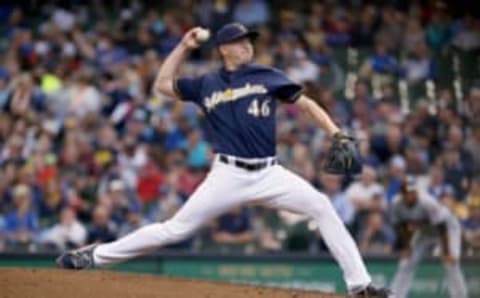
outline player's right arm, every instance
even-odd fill
[[[394,199],[390,212],[389,216],[391,224],[394,226],[397,237],[397,242],[403,258],[409,258],[411,255],[411,243],[415,229],[414,225],[406,220],[401,216],[401,212],[399,211],[401,202],[401,198],[398,194]]]
[[[448,233],[448,222],[450,218],[454,216],[446,207],[429,195],[422,193],[421,199],[420,203],[424,205],[427,211],[429,218],[430,223],[436,227],[439,233],[442,250],[442,258],[445,263],[452,263],[456,261],[451,254],[450,247],[450,239]]]
[[[198,48],[200,44],[195,37],[196,33],[200,30],[203,30],[199,27],[196,27],[186,32],[181,41],[170,54],[166,57],[157,74],[153,87],[153,94],[161,93],[170,97],[177,97],[178,95],[175,85],[175,78],[181,64],[188,56],[192,50]]]
[[[412,223],[405,221],[401,221],[403,222],[399,222],[395,225],[395,229],[397,234],[399,246],[400,249],[402,254],[402,257],[407,258],[411,257],[411,245],[412,239],[415,231],[415,227]]]

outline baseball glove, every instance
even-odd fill
[[[324,164],[324,171],[328,173],[341,175],[346,174],[357,174],[361,172],[362,168],[362,164],[360,156],[358,152],[356,143],[354,138],[342,132],[337,132],[333,137],[332,144],[327,153],[326,160]]]

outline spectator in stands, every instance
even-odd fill
[[[297,49],[293,51],[291,62],[286,71],[286,75],[294,81],[301,84],[302,83],[315,81],[319,74],[317,66],[311,60],[303,50]]]
[[[126,183],[127,187],[135,189],[138,185],[138,177],[139,171],[147,162],[148,157],[146,151],[146,147],[137,144],[136,140],[130,136],[125,136],[122,143],[122,148],[118,156],[118,163],[120,171],[122,178]]]
[[[122,237],[134,231],[147,224],[148,224],[148,220],[144,218],[139,207],[133,207],[129,209],[126,217],[126,221],[120,226],[118,234],[118,237]]]
[[[367,212],[378,210],[382,210],[386,207],[386,203],[383,197],[384,195],[384,189],[382,185],[377,182],[377,173],[375,169],[369,166],[364,166],[359,180],[351,184],[346,190],[346,196],[354,206],[357,213],[363,212]]]
[[[374,136],[371,141],[372,150],[382,163],[384,163],[391,159],[394,155],[403,153],[405,148],[407,144],[407,140],[403,133],[401,128],[399,124],[394,123],[390,123],[388,126],[387,131],[385,135]]]
[[[53,225],[56,222],[58,222],[58,217],[60,213],[63,208],[67,203],[67,199],[65,193],[62,189],[59,178],[54,178],[47,182],[42,189],[42,200],[38,204],[38,214],[41,226],[44,227]]]
[[[370,108],[367,102],[356,100],[354,100],[351,104],[351,113],[349,126],[357,128],[363,130],[367,130],[372,124],[374,119],[370,116],[372,116],[370,113]]]
[[[116,233],[116,227],[110,219],[110,215],[108,210],[105,206],[101,205],[97,205],[93,212],[93,219],[92,226],[88,230],[87,243],[101,242],[109,242],[113,241],[117,238]]]
[[[12,129],[12,116],[8,113],[4,111],[4,108],[0,113],[0,142],[1,140],[0,149],[0,164],[4,164],[4,147],[8,138],[11,133]]]
[[[102,199],[102,204],[109,208],[110,218],[117,227],[124,223],[127,219],[127,215],[130,208],[138,208],[139,204],[133,196],[134,192],[127,189],[125,183],[119,179],[115,179],[110,182],[108,187],[108,191]]]
[[[175,19],[174,14],[167,12],[163,18],[165,28],[158,46],[157,50],[162,56],[166,56],[166,54],[172,51],[177,43],[180,42],[182,35],[182,29],[179,23]]]
[[[66,90],[66,94],[69,99],[67,110],[70,115],[74,115],[76,117],[83,117],[91,113],[96,114],[100,111],[101,95],[97,88],[91,83],[91,79],[92,81],[90,70],[86,69],[82,69],[77,73],[73,84]]]
[[[465,100],[464,105],[464,115],[473,123],[477,122],[479,120],[476,120],[480,114],[480,84],[478,81],[470,90],[468,94],[468,96]]]
[[[467,245],[466,249],[467,251],[467,255],[474,255],[472,254],[479,255],[480,253],[480,204],[472,202],[469,206],[468,218],[463,221],[464,237]]]
[[[0,169],[0,214],[3,215],[7,214],[12,208],[13,201],[11,189],[9,187],[9,182],[3,168],[1,166]]]
[[[304,144],[300,143],[297,143],[292,146],[291,166],[291,170],[299,174],[303,177],[308,181],[313,181],[314,177],[314,171],[312,163],[305,157],[307,152],[308,152],[308,148]]]
[[[398,48],[401,44],[403,36],[404,24],[404,20],[405,16],[404,13],[392,6],[386,5],[381,11],[382,22],[376,37],[376,40],[380,42],[385,46],[387,50],[394,50]]]
[[[11,135],[4,144],[0,157],[0,162],[3,163],[11,162],[14,163],[22,163],[25,159],[23,152],[23,148],[25,144],[25,141],[22,135]]]
[[[361,102],[367,105],[368,108],[371,109],[375,108],[376,104],[375,100],[371,95],[369,91],[368,81],[364,80],[358,80],[355,82],[354,89],[354,96],[352,100],[354,102]]]
[[[36,86],[30,73],[24,73],[12,82],[13,88],[9,103],[9,107],[8,108],[11,113],[16,116],[26,116],[30,113],[31,109],[36,109],[34,110],[40,111],[44,108],[45,100],[45,95],[40,88]]]
[[[404,48],[407,52],[411,52],[415,51],[417,45],[425,42],[425,32],[423,28],[419,19],[415,17],[411,17],[407,20],[406,27],[404,34],[403,43]]]
[[[32,170],[36,176],[39,185],[43,187],[58,177],[58,173],[57,158],[53,152],[53,144],[52,137],[47,133],[45,133],[40,136],[38,141],[35,145],[34,152],[30,154],[29,161],[32,166]]]
[[[264,0],[241,0],[236,3],[233,10],[233,19],[238,22],[240,22],[248,26],[260,25],[264,24],[268,22],[270,17],[270,10],[267,4]]]
[[[462,23],[459,27],[457,32],[455,32],[455,36],[453,37],[452,44],[457,47],[465,51],[469,51],[477,49],[480,49],[480,24],[478,19],[474,19],[476,18],[468,12],[463,18]]]
[[[435,165],[430,168],[429,175],[429,182],[427,190],[429,194],[431,194],[434,198],[439,199],[446,193],[454,193],[454,189],[449,183],[445,181],[444,172],[443,168]]]
[[[399,108],[395,101],[394,95],[394,91],[391,85],[386,83],[381,86],[382,98],[376,103],[376,107],[371,116],[372,120],[371,127],[369,127],[369,130],[373,136],[385,135],[388,129],[389,123],[398,123],[402,122],[402,116]]]
[[[166,178],[155,163],[150,161],[142,166],[139,173],[136,191],[139,199],[142,204],[148,204],[157,200],[160,193],[160,190],[164,185]]]
[[[280,231],[281,227],[279,223],[278,213],[274,210],[262,208],[255,210],[255,217],[252,217],[252,226],[255,234],[258,239],[258,246],[261,251],[272,252],[277,252],[282,250],[282,241],[281,243],[282,234]]]
[[[410,174],[419,175],[424,175],[428,170],[428,164],[430,160],[428,153],[423,143],[423,137],[416,137],[410,136],[409,140],[406,146],[405,146],[403,154],[405,158],[407,166],[407,170]]]
[[[74,210],[66,206],[61,212],[60,221],[52,227],[44,232],[40,239],[40,242],[49,245],[49,244],[60,250],[70,249],[74,249],[80,247],[84,245],[87,238],[87,230],[82,223],[77,220],[76,215]]]
[[[187,157],[187,165],[192,168],[204,168],[208,167],[209,161],[209,144],[203,140],[202,133],[199,129],[193,129],[188,135],[188,140],[187,138],[188,145],[187,152],[188,150]]]
[[[451,30],[448,21],[449,17],[446,10],[447,10],[445,2],[437,2],[437,6],[426,29],[426,38],[429,45],[433,50],[437,51],[443,49],[447,45],[451,38]]]
[[[179,169],[172,169],[168,174],[166,178],[166,182],[160,189],[159,195],[156,202],[149,208],[148,204],[146,209],[150,209],[148,216],[150,221],[158,221],[160,222],[168,219],[173,216],[176,212],[183,205],[184,201],[184,197],[182,196],[180,188],[182,187],[180,181],[181,174]]]
[[[222,24],[226,23],[231,20],[231,11],[229,8],[228,3],[224,2],[201,1],[198,5],[195,13],[199,16],[200,24],[204,25],[209,28],[218,29]]]
[[[362,141],[360,142],[359,143],[359,153],[362,159],[362,162],[367,165],[375,168],[381,165],[380,161],[376,155],[372,152],[371,147],[370,141],[366,136],[364,133],[360,132],[357,137]]]
[[[455,195],[453,188],[450,188],[443,192],[439,198],[439,201],[444,205],[456,216],[460,219],[464,218],[468,215],[468,211],[465,204],[463,202],[459,202]]]
[[[14,187],[13,191],[14,209],[5,215],[5,228],[7,235],[7,239],[10,244],[14,246],[20,245],[21,246],[27,245],[33,242],[39,227],[38,224],[38,219],[32,207],[32,201],[31,192],[27,185],[19,184]]]
[[[393,199],[400,191],[401,184],[404,180],[406,176],[406,169],[407,167],[405,159],[400,155],[396,155],[389,161],[389,171],[388,180],[387,184],[386,197],[388,204],[392,203]]]
[[[302,37],[300,24],[298,22],[298,15],[296,11],[288,9],[284,9],[280,11],[280,27],[277,33],[277,40],[281,42],[282,41],[286,42],[295,43],[299,41]]]
[[[341,190],[342,184],[342,177],[338,175],[334,175],[326,173],[321,173],[320,180],[323,192],[330,198],[335,209],[342,220],[349,227],[353,222],[355,211],[351,201],[347,197],[345,193]]]
[[[373,74],[377,74],[391,76],[395,76],[401,73],[401,69],[396,58],[390,53],[387,46],[382,42],[377,42],[374,54],[365,61],[364,60],[360,73],[363,79],[370,79]]]
[[[339,91],[343,89],[343,85],[345,80],[345,76],[344,72],[335,60],[328,56],[320,55],[312,55],[311,59],[317,66],[317,78],[313,81],[317,81],[320,86],[326,88],[330,87],[334,91]]]
[[[472,124],[472,136],[466,140],[464,148],[469,152],[472,158],[472,172],[475,173],[480,173],[480,121],[478,120]]]
[[[428,79],[434,79],[436,76],[436,67],[433,59],[430,55],[429,50],[427,44],[423,41],[419,41],[415,46],[412,52],[410,57],[405,60],[403,64],[407,81],[412,82],[417,82],[422,81]]]
[[[110,157],[103,157],[109,161],[113,160],[115,155],[118,151],[120,146],[117,133],[111,125],[107,123],[101,123],[96,135],[94,142],[94,146],[96,147],[97,153],[103,155]]]
[[[381,212],[373,212],[369,214],[365,224],[358,233],[357,239],[359,243],[359,247],[362,253],[366,254],[383,255],[388,255],[392,252],[392,248],[395,241],[394,231],[391,226],[386,223]]]
[[[346,13],[339,9],[334,12],[335,13],[326,14],[326,24],[325,28],[327,33],[325,40],[328,45],[334,48],[340,47],[344,47],[349,45],[351,41],[351,36],[350,32],[351,30],[351,26],[350,21]]]
[[[472,181],[471,187],[467,196],[467,202],[468,202],[475,205],[475,204],[480,203],[480,177],[478,174]]]
[[[313,51],[318,52],[325,48],[325,33],[323,27],[325,16],[325,8],[323,4],[318,2],[313,2],[310,7],[310,11],[307,17],[306,26],[304,34],[306,41]]]
[[[245,208],[238,208],[233,210],[222,216],[216,221],[216,225],[212,234],[212,237],[215,242],[219,244],[224,244],[243,245],[252,242],[254,239],[254,235],[252,230],[251,221],[251,214],[249,209]]]
[[[360,18],[352,27],[352,45],[359,47],[372,47],[374,43],[374,38],[379,28],[380,24],[377,19],[377,12],[376,8],[372,5],[364,5],[361,13]]]
[[[455,149],[451,147],[446,147],[442,157],[444,166],[445,180],[449,182],[453,187],[458,200],[463,201],[470,186],[470,181],[471,177],[467,170],[465,166],[460,159],[460,153]]]
[[[142,108],[136,108],[132,113],[131,117],[127,117],[126,127],[125,131],[125,135],[127,135],[133,138],[139,142],[150,143],[151,141],[151,128],[147,125],[149,118],[149,113],[146,109]]]
[[[328,84],[328,86],[323,86],[322,90],[319,90],[321,95],[320,96],[320,100],[322,105],[329,111],[330,115],[334,118],[337,123],[341,123],[343,125],[347,125],[350,120],[349,112],[345,102],[336,99],[334,93],[336,91],[329,87],[332,84]]]
[[[474,163],[473,158],[469,150],[464,147],[465,142],[464,133],[460,125],[451,125],[448,130],[446,142],[446,146],[456,150],[459,152],[459,156],[462,164],[464,165],[468,175],[473,175],[473,167]]]
[[[8,84],[9,82],[9,75],[7,71],[3,68],[0,67],[0,108],[2,111],[7,104],[10,96],[11,91]]]

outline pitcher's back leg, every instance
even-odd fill
[[[208,176],[187,201],[173,217],[165,222],[152,224],[139,229],[128,235],[111,243],[98,245],[95,249],[93,254],[94,258],[95,266],[105,266],[121,262],[140,255],[150,253],[163,246],[175,243],[184,239],[193,234],[196,230],[209,221],[232,208],[238,206],[246,196],[244,192],[247,188],[246,181],[236,176],[232,175],[224,166],[214,165]]]

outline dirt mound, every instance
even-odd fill
[[[155,298],[238,298],[254,298],[258,297],[291,298],[337,298],[341,296],[321,293],[281,290],[260,287],[203,281],[161,277],[150,275],[130,274],[105,271],[84,271],[78,272],[50,269],[26,269],[9,268],[0,270],[0,298]]]

